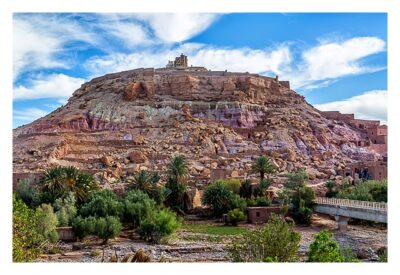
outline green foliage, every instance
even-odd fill
[[[161,209],[153,214],[153,215],[147,218],[141,222],[138,228],[138,233],[144,240],[149,241],[156,243],[159,243],[161,239],[172,234],[181,226],[181,222],[178,219],[175,213],[172,212],[167,209]]]
[[[217,182],[210,184],[204,191],[202,199],[202,203],[209,206],[213,210],[213,215],[218,217],[232,209],[237,208],[237,204],[241,202],[239,196],[235,195],[226,185],[218,181]]]
[[[338,193],[336,197],[344,199],[359,200],[366,201],[387,202],[387,180],[375,181],[377,180],[371,180],[359,183],[356,186],[346,185],[340,188]]]
[[[86,237],[94,232],[95,227],[96,223],[96,218],[92,216],[91,217],[83,218],[80,216],[78,216],[73,219],[72,223],[72,227],[75,233],[75,234],[79,240],[83,240]]]
[[[55,214],[52,206],[48,204],[42,204],[41,206],[36,209],[37,227],[38,232],[47,240],[51,242],[52,243],[56,242],[58,239],[58,234],[56,229],[58,224],[58,222],[57,215]]]
[[[360,261],[357,257],[356,253],[353,251],[351,247],[340,247],[340,253],[344,260],[342,261],[347,262],[360,262]]]
[[[160,179],[158,172],[151,172],[144,170],[141,171],[135,174],[132,183],[132,188],[135,190],[140,190],[147,194],[150,198],[154,199],[156,202],[160,204],[164,202],[166,194],[166,191],[164,187],[160,187],[157,185]]]
[[[326,230],[322,230],[315,235],[313,243],[311,243],[307,262],[344,262],[344,257],[340,253],[340,247],[336,240],[333,239],[333,234]]]
[[[300,234],[294,231],[293,226],[288,224],[277,216],[273,214],[263,228],[257,229],[244,234],[242,238],[233,241],[233,242],[229,249],[230,254],[234,262],[292,262],[297,260],[297,256],[300,240]]]
[[[70,191],[69,195],[64,198],[65,199],[59,198],[54,202],[54,209],[56,210],[56,214],[58,219],[58,226],[67,226],[71,225],[73,218],[76,216],[77,212],[76,203],[76,199],[73,193],[71,192]]]
[[[114,237],[118,235],[121,231],[122,225],[117,217],[110,216],[102,217],[95,217],[91,216],[83,219],[80,215],[73,220],[72,226],[77,237],[82,240],[89,235],[93,234],[97,236],[102,239],[105,245],[109,239]]]
[[[287,174],[287,179],[285,185],[285,190],[280,193],[280,197],[284,204],[290,204],[290,211],[297,222],[302,223],[309,224],[311,220],[313,200],[315,199],[315,193],[311,188],[306,186],[308,176],[305,170],[301,169],[294,173]]]
[[[335,181],[329,180],[325,183],[326,188],[327,186],[328,191],[327,191],[325,196],[329,198],[336,197],[338,193],[337,187]]]
[[[19,198],[23,200],[28,206],[33,207],[37,206],[39,203],[39,198],[40,194],[39,189],[28,180],[27,179],[23,179],[17,183],[15,191]]]
[[[190,232],[214,235],[222,236],[222,237],[226,235],[228,236],[235,235],[240,235],[248,232],[249,231],[245,228],[241,227],[229,226],[216,226],[214,225],[194,223],[195,224],[184,224],[183,227],[185,230]]]
[[[246,179],[241,184],[239,193],[240,197],[247,199],[251,199],[252,197],[252,185],[250,180]]]
[[[266,173],[267,175],[271,174],[274,174],[276,171],[275,167],[272,164],[270,160],[264,156],[259,156],[252,165],[252,171],[255,173],[259,173],[260,175],[260,180],[262,181],[264,178]]]
[[[44,175],[41,181],[42,186],[41,187],[43,194],[41,198],[43,202],[49,203],[53,203],[57,198],[63,198],[67,196],[69,192],[73,192],[79,202],[85,201],[92,191],[96,190],[99,188],[95,181],[94,177],[92,175],[81,172],[75,167],[71,166],[65,167],[60,166],[56,166],[45,171]]]
[[[222,184],[225,184],[231,192],[232,192],[239,195],[240,193],[240,189],[241,185],[240,180],[236,179],[220,179],[215,181],[216,182],[218,182]]]
[[[228,220],[233,226],[237,226],[238,222],[244,221],[246,219],[246,215],[240,209],[236,208],[237,209],[230,210],[227,215]]]
[[[124,207],[123,203],[119,201],[115,193],[110,190],[100,190],[102,191],[97,191],[91,194],[88,200],[80,209],[80,215],[84,217],[93,216],[100,217],[113,216],[118,217],[122,217],[124,211]]]
[[[267,179],[262,179],[258,185],[255,188],[253,192],[253,196],[256,197],[264,197],[266,196],[266,192],[268,188],[272,183],[272,181]]]
[[[388,259],[388,253],[387,248],[382,249],[378,250],[378,261],[381,262],[386,262],[388,261],[387,257]]]
[[[255,206],[260,207],[267,207],[272,205],[271,200],[265,197],[257,197],[255,200]]]
[[[121,232],[122,226],[118,218],[117,217],[109,216],[104,217],[106,218],[102,217],[98,218],[96,221],[93,233],[102,239],[103,239],[103,244],[107,244],[108,240],[115,237]]]
[[[46,241],[42,234],[38,231],[37,220],[37,212],[31,209],[20,199],[13,195],[13,251],[12,256],[14,262],[28,262],[33,260],[37,258],[42,252],[42,244]]]
[[[184,194],[187,189],[187,185],[184,178],[188,175],[189,171],[188,165],[186,159],[182,155],[178,155],[173,158],[168,166],[168,172],[167,170],[168,177],[167,182],[165,186],[167,195],[165,203],[168,206],[179,211],[184,211]]]
[[[138,190],[133,190],[128,192],[125,197],[123,201],[124,205],[124,220],[127,222],[132,224],[134,228],[138,227],[143,220],[148,219],[152,215],[156,208],[156,204],[154,200],[150,199],[148,195]]]

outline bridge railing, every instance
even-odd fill
[[[360,201],[356,200],[342,199],[334,198],[318,197],[313,201],[318,204],[335,205],[342,206],[346,206],[365,209],[374,209],[378,210],[387,211],[387,203],[379,202]]]

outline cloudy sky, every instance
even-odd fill
[[[357,117],[367,119],[379,119],[385,123],[387,118],[387,54],[386,50],[387,34],[387,15],[378,13],[314,14],[277,14],[271,13],[255,14],[72,14],[14,14],[13,25],[14,38],[13,57],[14,64],[13,127],[28,123],[52,111],[66,102],[70,95],[86,81],[103,74],[142,67],[164,67],[168,61],[181,53],[188,55],[190,65],[204,66],[210,69],[257,73],[268,76],[279,75],[280,79],[290,80],[293,89],[306,97],[307,101],[320,109],[355,113]]]

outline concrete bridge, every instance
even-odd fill
[[[314,201],[314,211],[319,213],[328,214],[334,216],[338,225],[339,230],[346,230],[349,219],[353,218],[383,223],[387,223],[387,203],[375,202],[361,201],[344,199],[317,197]]]

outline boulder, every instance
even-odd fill
[[[145,140],[145,137],[141,135],[138,135],[133,138],[133,143],[136,145],[140,145],[144,144]]]
[[[134,163],[143,163],[147,161],[147,157],[146,156],[143,152],[137,150],[133,150],[135,151],[130,152],[128,156],[130,161]]]
[[[103,156],[101,159],[102,164],[106,167],[110,167],[113,165],[113,161],[114,162],[112,157],[110,156]]]

